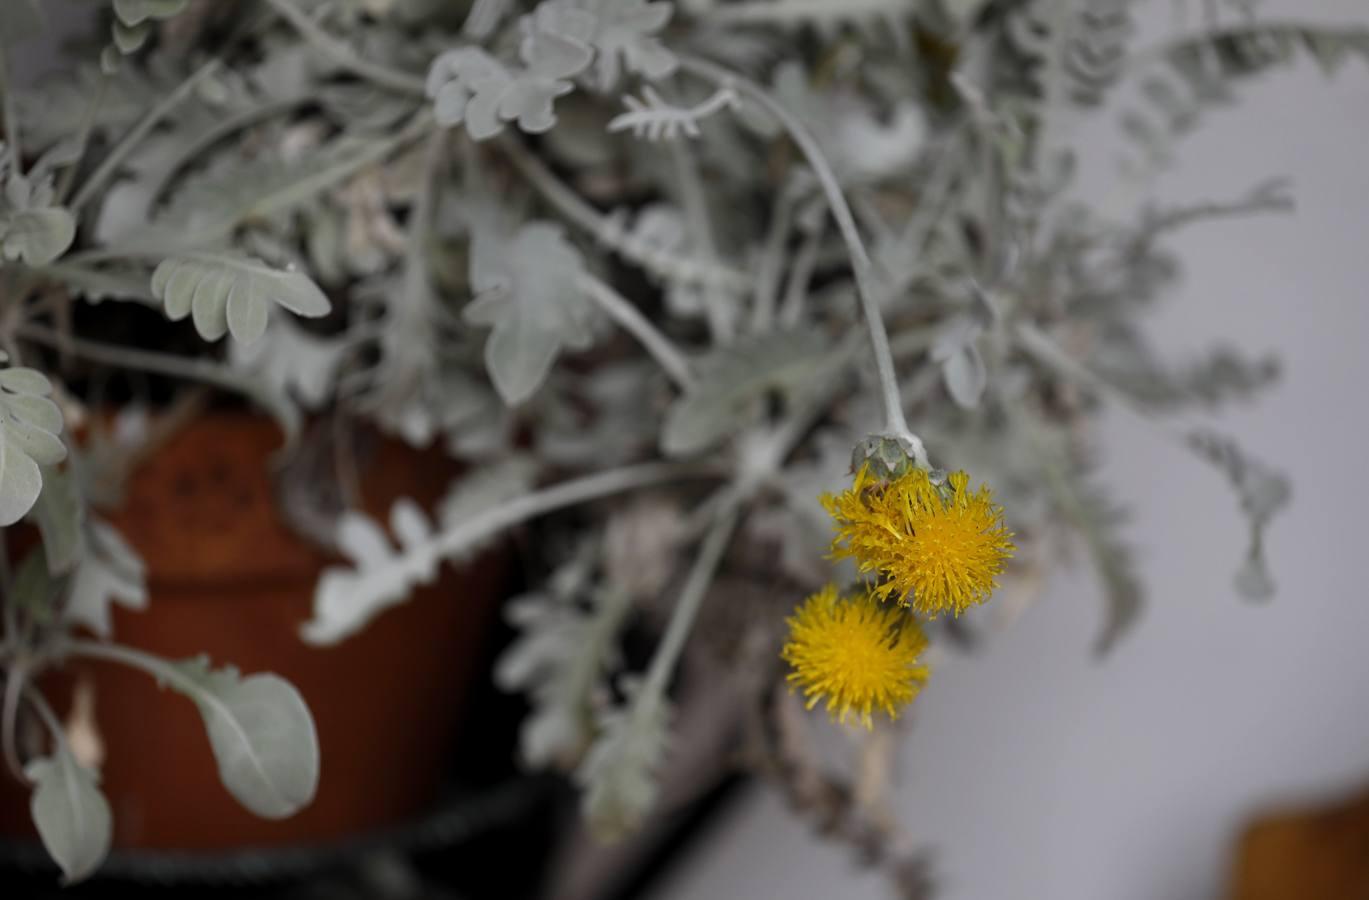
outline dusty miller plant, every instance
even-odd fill
[[[776,656],[792,601],[828,579],[826,524],[816,496],[847,479],[853,448],[891,442],[921,466],[969,467],[996,486],[1019,549],[1009,576],[1037,572],[1072,532],[1096,564],[1106,611],[1096,649],[1106,652],[1136,619],[1143,597],[1107,486],[1091,474],[1090,419],[1110,403],[1153,423],[1232,484],[1250,536],[1235,586],[1257,601],[1274,591],[1263,553],[1266,527],[1290,493],[1285,478],[1232,437],[1201,424],[1202,413],[1255,395],[1278,375],[1273,361],[1224,346],[1196,359],[1171,359],[1139,326],[1176,276],[1166,245],[1181,228],[1209,218],[1286,209],[1288,190],[1272,181],[1241,195],[1114,219],[1072,192],[1077,123],[1129,89],[1120,124],[1133,150],[1118,178],[1140,191],[1212,104],[1228,100],[1245,77],[1308,54],[1329,70],[1369,51],[1366,31],[1262,21],[1245,4],[1211,5],[1205,26],[1152,47],[1131,47],[1126,0],[736,0],[267,0],[230,4],[176,0],[112,0],[98,5],[108,40],[68,54],[54,79],[24,87],[4,68],[4,145],[0,155],[0,524],[34,523],[43,541],[4,569],[3,734],[6,763],[31,782],[37,829],[69,881],[92,873],[109,847],[112,822],[95,773],[75,755],[34,677],[69,656],[101,657],[141,668],[199,705],[227,787],[255,813],[287,816],[313,796],[319,751],[300,695],[278,677],[158,659],[116,642],[108,608],[147,604],[143,561],[101,514],[129,448],[72,440],[72,426],[90,416],[69,375],[118,368],[241,395],[280,421],[286,466],[321,435],[374,426],[418,447],[437,446],[472,466],[435,511],[402,499],[382,523],[355,510],[342,472],[282,497],[288,515],[347,560],[323,574],[303,641],[342,642],[438,572],[520,525],[539,538],[547,574],[507,610],[520,635],[497,666],[497,683],[531,700],[520,751],[528,764],[573,773],[595,832],[631,833],[651,811],[677,737],[670,724],[689,659],[701,659],[732,688],[714,701],[740,713],[744,761],[888,871],[906,895],[923,888],[918,862],[879,797],[889,731],[875,730],[844,777],[820,770]],[[203,342],[196,355],[108,342],[79,328],[85,304],[148,306]],[[0,4],[5,51],[43,28],[41,2]],[[628,671],[618,648],[627,628],[658,636],[646,668]],[[15,732],[34,721],[48,730],[47,750],[25,758]],[[942,634],[963,640],[977,619]]]

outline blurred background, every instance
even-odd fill
[[[1271,811],[1336,806],[1369,787],[1369,597],[1363,569],[1369,482],[1363,457],[1369,442],[1369,153],[1369,68],[1357,59],[1331,81],[1306,57],[1240,88],[1235,106],[1214,111],[1177,149],[1175,165],[1139,190],[1117,177],[1117,115],[1093,117],[1081,188],[1125,211],[1139,203],[1233,197],[1271,176],[1288,176],[1297,202],[1296,212],[1195,226],[1172,242],[1185,270],[1181,286],[1150,322],[1156,339],[1179,357],[1219,339],[1280,356],[1285,377],[1252,407],[1227,410],[1219,423],[1254,453],[1294,475],[1294,504],[1272,526],[1268,550],[1280,594],[1266,606],[1240,601],[1230,582],[1231,561],[1242,554],[1242,526],[1226,486],[1191,458],[1134,420],[1108,413],[1099,442],[1104,476],[1133,511],[1130,533],[1151,600],[1139,625],[1101,662],[1091,652],[1101,608],[1088,566],[1056,571],[1032,606],[970,654],[947,650],[914,711],[899,764],[896,809],[926,850],[937,897],[952,900],[1025,897],[1058,900],[1182,900],[1229,896],[1239,838],[1252,820]],[[628,893],[660,900],[887,897],[886,884],[846,851],[820,842],[763,787],[740,784],[715,803]],[[1266,0],[1255,5],[1262,18],[1369,23],[1365,0]],[[1185,30],[1203,3],[1147,0],[1135,4],[1139,48]],[[18,70],[34,78],[56,65],[48,46],[23,47]],[[445,866],[477,865],[489,846],[476,844]],[[78,30],[84,18],[57,14],[52,20]],[[51,2],[52,10],[89,10],[90,4]]]
[[[1100,441],[1104,477],[1133,513],[1129,529],[1150,601],[1138,626],[1101,662],[1090,653],[1099,624],[1098,587],[1084,564],[1054,573],[1037,603],[971,655],[947,654],[913,711],[900,762],[896,807],[902,819],[928,848],[939,899],[1022,898],[1062,900],[1180,900],[1228,896],[1236,840],[1250,818],[1273,809],[1337,803],[1369,787],[1369,598],[1364,569],[1369,499],[1369,139],[1369,67],[1355,61],[1329,82],[1310,59],[1238,90],[1237,105],[1213,112],[1177,149],[1176,161],[1140,199],[1163,202],[1232,196],[1272,175],[1291,178],[1296,212],[1194,226],[1171,242],[1183,264],[1183,281],[1150,323],[1157,343],[1180,355],[1221,339],[1282,358],[1284,377],[1258,403],[1226,412],[1221,425],[1261,457],[1286,468],[1294,479],[1294,502],[1269,535],[1270,560],[1280,593],[1266,606],[1239,600],[1225,562],[1241,554],[1242,529],[1223,485],[1181,451],[1126,415],[1106,414]],[[885,884],[845,852],[815,840],[774,795],[756,787],[675,868],[656,900],[888,896]],[[1115,114],[1093,120],[1083,187],[1098,197],[1117,196]],[[1359,0],[1267,1],[1255,5],[1261,18],[1369,22],[1369,6]],[[1135,4],[1136,48],[1182,30],[1200,5],[1152,0]],[[1369,869],[1369,825],[1360,824],[1360,864]]]

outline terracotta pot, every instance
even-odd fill
[[[139,672],[104,662],[73,661],[51,683],[48,693],[65,713],[74,681],[87,680],[95,689],[95,716],[106,752],[101,781],[115,815],[115,845],[122,848],[209,849],[316,842],[373,829],[411,818],[431,803],[442,782],[465,698],[482,660],[481,650],[500,597],[505,565],[489,555],[459,571],[448,568],[434,585],[418,590],[410,601],[381,615],[363,632],[333,647],[311,647],[299,639],[299,626],[310,617],[315,580],[330,559],[285,527],[277,511],[268,461],[282,439],[273,424],[251,415],[214,413],[186,427],[133,476],[124,508],[112,520],[148,563],[149,608],[142,612],[114,611],[114,639],[172,659],[207,653],[216,665],[233,664],[243,672],[274,671],[296,684],[314,714],[321,747],[321,779],[313,805],[286,821],[261,821],[238,805],[222,786],[195,705]],[[367,509],[383,521],[394,498],[408,495],[427,505],[444,490],[455,470],[449,461],[386,443],[362,475]],[[0,830],[34,835],[27,814],[27,794],[6,776]]]

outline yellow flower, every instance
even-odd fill
[[[917,662],[928,643],[917,620],[896,606],[884,605],[870,593],[843,599],[832,584],[807,599],[787,621],[791,632],[781,654],[794,670],[787,676],[791,685],[803,688],[809,710],[825,699],[829,715],[844,723],[853,710],[867,728],[873,727],[872,712],[878,708],[896,720],[900,710],[913,700],[930,674],[929,668]]]
[[[820,498],[838,526],[831,550],[837,558],[854,558],[863,573],[878,572],[883,578],[873,589],[882,600],[894,599],[931,618],[948,611],[957,616],[973,605],[985,602],[997,586],[996,579],[1014,548],[1002,519],[1002,509],[994,504],[987,485],[971,493],[966,472],[951,473],[943,486],[932,485],[926,471],[915,467],[892,481],[882,482],[872,478],[867,465],[858,472],[851,488],[835,496],[828,494]]]

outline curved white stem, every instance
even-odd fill
[[[681,68],[722,87],[732,87],[766,110],[780,122],[803,153],[824,191],[832,214],[848,250],[870,338],[883,396],[886,434],[904,443],[920,465],[927,466],[927,455],[921,440],[909,430],[904,415],[887,334],[879,307],[880,291],[875,279],[872,261],[857,228],[853,215],[834,174],[813,135],[789,110],[775,100],[760,85],[708,60],[691,56],[681,56]]]
[[[590,275],[582,275],[579,281],[579,287],[620,325],[638,340],[682,391],[693,387],[694,380],[689,364],[682,352],[631,303],[608,284]]]

